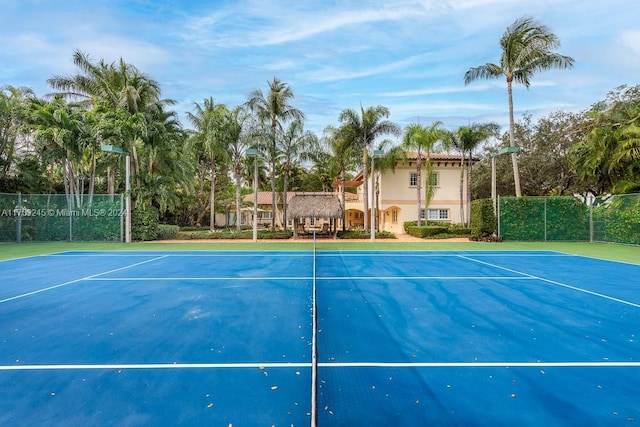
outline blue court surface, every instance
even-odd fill
[[[640,266],[552,252],[446,251],[322,251],[310,252],[69,252],[0,262],[0,425],[5,426],[292,426],[496,426],[629,425],[640,421]],[[317,341],[313,339],[314,289],[317,321]],[[311,364],[317,344],[317,369]]]

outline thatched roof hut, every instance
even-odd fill
[[[342,207],[339,199],[336,195],[330,194],[307,194],[301,193],[292,198],[288,207],[288,213],[293,219],[306,218],[320,218],[325,219],[338,218],[342,217]]]
[[[332,194],[326,194],[310,193],[312,194],[299,193],[289,201],[288,212],[298,226],[294,227],[294,235],[305,234],[304,227],[297,221],[302,218],[334,219],[341,218],[343,214],[342,206],[338,197]],[[334,238],[337,231],[334,226],[333,234]]]

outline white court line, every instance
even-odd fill
[[[459,256],[462,258],[471,261],[514,273],[521,274],[524,276],[573,290],[595,296],[613,301],[638,308],[640,308],[640,304],[635,303],[617,298],[604,294],[577,287],[560,282],[548,279],[533,275],[520,271],[500,266],[499,265],[478,260],[465,256]]]
[[[522,367],[565,367],[569,368],[578,367],[600,368],[605,367],[640,367],[640,362],[606,361],[601,362],[589,361],[543,362],[510,362],[503,362],[319,362],[318,366],[324,368],[342,368],[346,367],[357,368],[361,367],[384,368],[414,368],[418,367],[435,368],[472,368],[495,367],[499,368]],[[27,365],[10,365],[0,366],[0,371],[58,370],[97,370],[134,369],[138,370],[163,369],[253,369],[298,368],[311,368],[313,363],[305,362],[293,362],[291,363],[171,363],[113,364]]]
[[[0,300],[0,304],[30,296],[73,284],[83,281],[94,279],[95,277],[116,272],[157,260],[167,257],[165,256],[155,258],[148,260],[143,261],[126,266],[104,272],[81,278],[70,281],[60,284],[18,295]]]
[[[363,280],[378,279],[387,281],[392,280],[453,280],[451,281],[460,280],[533,280],[536,278],[521,276],[396,276],[324,276],[322,277],[318,277],[317,280]]]
[[[258,280],[262,281],[271,280],[312,280],[312,276],[286,277],[271,276],[267,277],[258,277],[248,276],[246,277],[119,277],[115,278],[103,277],[93,277],[87,278],[84,280],[93,281],[217,281],[226,280],[230,281],[253,280]]]

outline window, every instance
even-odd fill
[[[425,221],[425,219],[438,221],[439,220],[449,220],[449,209],[428,209],[427,216],[428,214],[428,218],[425,218],[425,209],[420,209],[420,219]]]
[[[263,213],[262,211],[261,218],[264,219],[272,219],[272,212],[270,211],[264,211]]]
[[[430,184],[436,188],[439,184],[439,177],[438,173],[432,173],[431,175],[431,179]],[[417,185],[417,173],[415,172],[411,172],[410,175],[410,182],[409,186],[412,187],[416,187]]]
[[[392,212],[392,223],[397,224],[398,220],[398,211],[395,209],[393,209]]]
[[[429,209],[428,212],[428,219],[431,220],[448,220],[449,218],[449,210],[447,209]]]
[[[311,217],[310,220],[310,226],[312,227],[316,225],[316,219],[315,217]]]
[[[355,212],[354,216],[356,220],[357,219],[364,219],[364,213],[362,212]]]

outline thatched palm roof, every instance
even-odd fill
[[[291,199],[288,209],[288,214],[293,218],[323,218],[327,219],[332,218],[338,218],[342,216],[342,207],[338,197],[332,194],[299,194]]]

